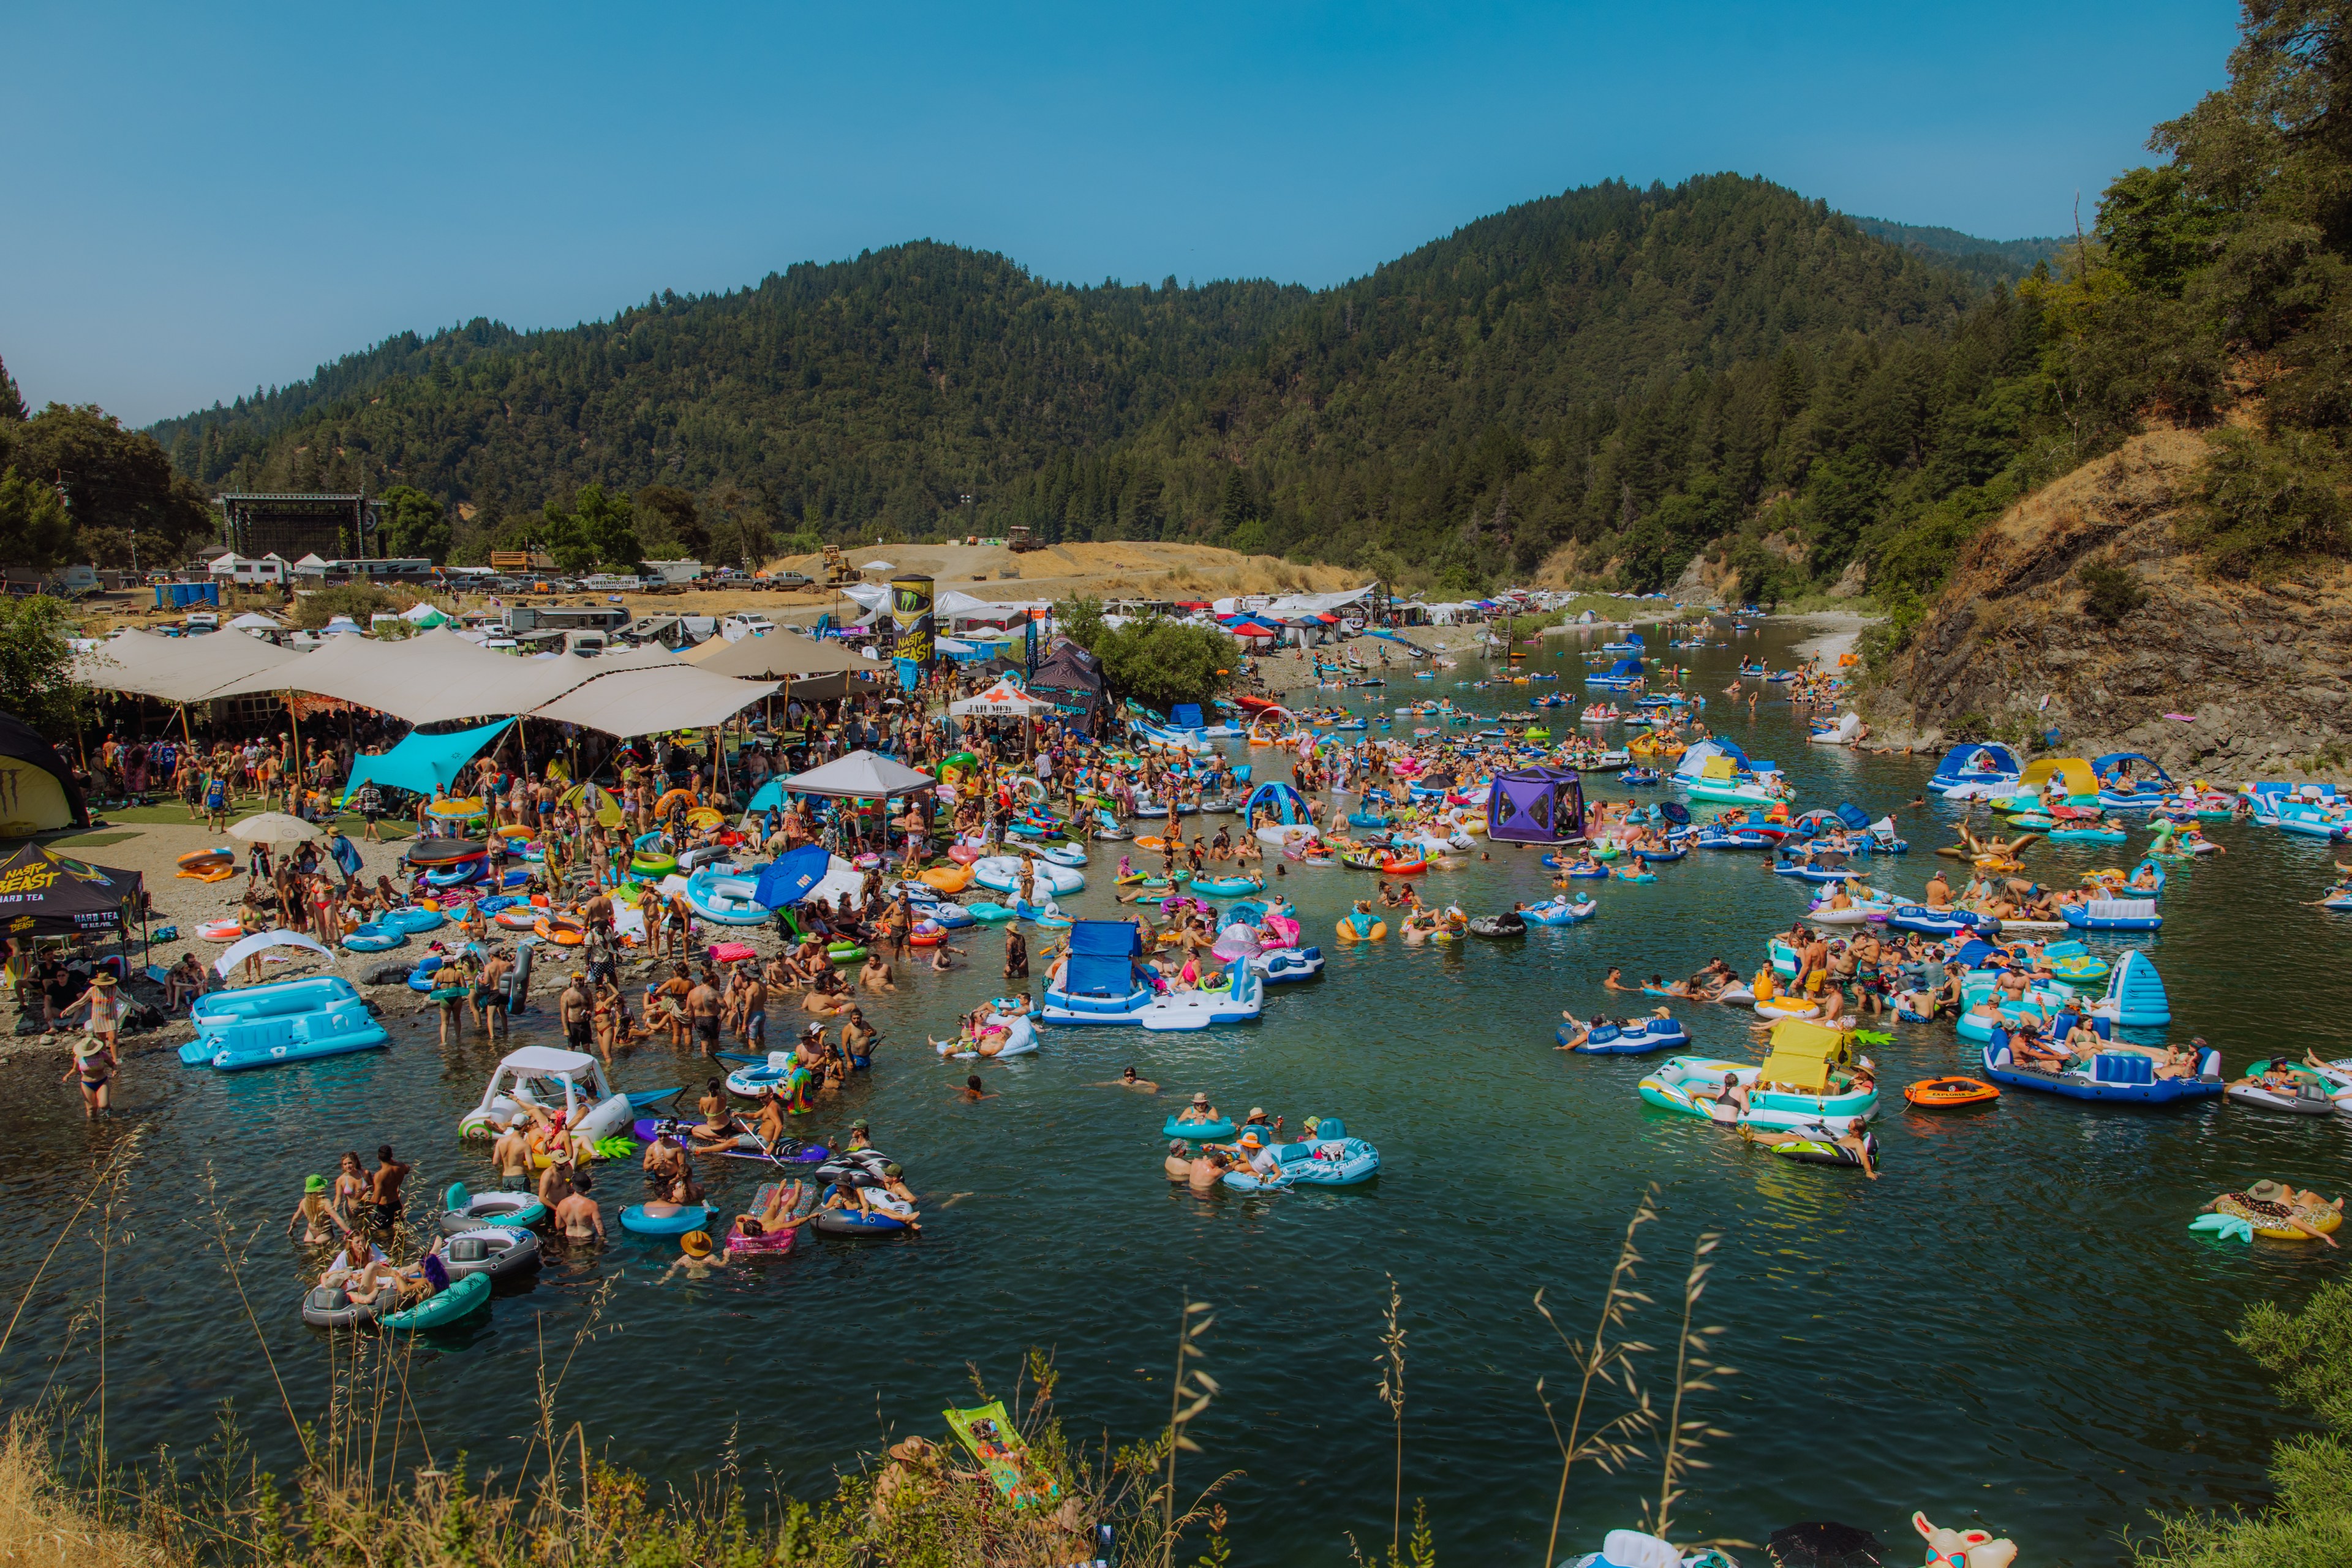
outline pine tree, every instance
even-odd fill
[[[0,362],[0,422],[22,423],[28,418],[28,412],[16,384],[8,373],[4,362]]]

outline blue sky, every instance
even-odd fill
[[[1344,279],[1502,205],[1616,175],[1643,182],[1727,169],[1767,176],[1847,211],[2004,237],[2064,231],[2116,171],[2142,160],[2147,130],[2222,81],[2236,12],[2222,3],[1720,5],[655,5],[110,6],[14,0],[0,184],[13,234],[0,248],[0,353],[32,401],[94,402],[139,423],[285,381],[394,331],[487,315],[526,328],[597,318],[661,289],[720,290],[792,264],[925,237],[1001,251],[1055,279],[1270,277],[1320,285]]]

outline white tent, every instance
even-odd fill
[[[402,618],[410,624],[428,627],[436,627],[447,623],[452,618],[428,602],[421,601],[402,614]]]
[[[841,798],[886,799],[918,792],[935,784],[937,779],[868,751],[859,750],[805,773],[780,781],[778,787],[787,793]]]
[[[80,685],[179,702],[196,701],[239,679],[295,661],[300,655],[250,637],[208,637],[169,638],[136,630],[108,639],[90,651],[75,657],[71,668],[73,679]]]
[[[560,698],[531,710],[532,716],[577,724],[624,739],[660,731],[715,726],[779,689],[780,682],[730,679],[673,661],[662,666],[625,670],[591,680]],[[588,660],[564,660],[585,665]]]
[[[863,571],[892,571],[896,569],[893,563],[878,560],[865,563],[859,570]]]
[[[1001,680],[987,689],[972,697],[950,703],[950,712],[956,717],[992,717],[1034,718],[1039,711],[1052,711],[1052,704],[1033,700],[1009,682]]]

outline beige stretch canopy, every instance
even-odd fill
[[[572,723],[622,738],[661,731],[713,727],[777,690],[779,682],[732,679],[686,665],[675,664],[606,675],[531,711],[532,717]]]
[[[744,679],[769,679],[844,672],[874,674],[889,667],[881,661],[866,659],[831,640],[823,641],[781,631],[746,637],[730,643],[714,637],[686,654],[686,661],[714,674]]]
[[[81,685],[185,704],[215,694],[219,688],[297,660],[303,656],[241,633],[219,633],[174,639],[132,629],[73,659],[72,679]]]
[[[445,628],[401,640],[383,641],[348,633],[328,637],[317,650],[209,692],[214,696],[294,690],[339,699],[419,724],[526,713],[608,673],[676,664],[665,649],[587,658],[569,655],[533,659],[498,655]]]

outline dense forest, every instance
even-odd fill
[[[1708,384],[1759,366],[1776,370],[1776,404],[1760,427],[1745,402],[1728,413],[1727,440],[1755,444],[1802,412],[1816,379],[1845,377],[1856,344],[1947,340],[2019,258],[1980,243],[1975,276],[1913,233],[1887,244],[1822,205],[1760,181],[1713,175],[1670,188],[1606,184],[1521,205],[1477,222],[1346,286],[1318,292],[1257,282],[1073,289],[1039,281],[1003,258],[925,242],[782,273],[737,294],[655,300],[606,323],[526,335],[481,321],[428,339],[407,334],[322,369],[309,382],[154,426],[179,470],[211,488],[357,487],[394,491],[398,547],[482,552],[495,541],[593,533],[580,511],[635,497],[635,533],[650,553],[672,547],[755,557],[774,536],[889,538],[1033,527],[1050,538],[1169,537],[1384,566],[1464,581],[1528,569],[1560,542],[1648,519],[1705,457],[1661,450],[1701,438],[1689,422]],[[1753,508],[1769,473],[1752,461],[1708,514]],[[1628,581],[1657,575],[1659,549],[1621,567]],[[1662,538],[1676,541],[1693,525],[1676,512]]]

